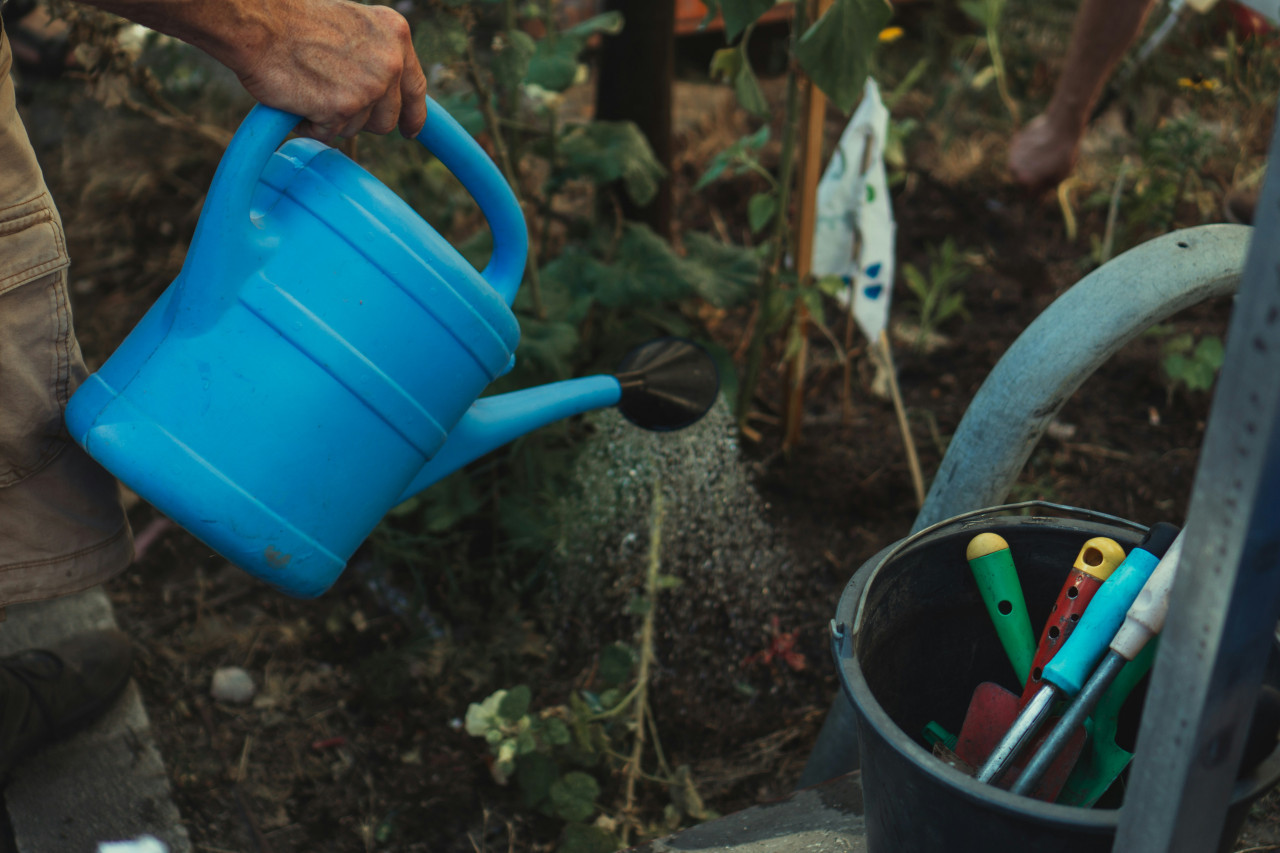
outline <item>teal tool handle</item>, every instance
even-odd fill
[[[1106,651],[1131,606],[1177,534],[1177,527],[1162,523],[1156,525],[1139,546],[1134,548],[1125,560],[1097,592],[1071,636],[1045,669],[1042,678],[1057,687],[1067,696],[1073,696],[1080,690]]]
[[[1030,672],[1036,645],[1016,569],[1007,543],[996,533],[983,533],[973,539],[968,548],[967,558],[987,610],[1020,684],[1025,683]]]

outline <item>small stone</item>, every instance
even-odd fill
[[[251,675],[243,669],[238,667],[224,667],[215,671],[213,675],[210,694],[215,700],[232,704],[244,704],[252,699],[256,691],[256,686]]]

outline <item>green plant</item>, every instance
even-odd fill
[[[930,247],[927,276],[911,263],[903,264],[902,275],[913,298],[914,317],[917,325],[916,347],[922,347],[935,334],[939,327],[954,317],[967,317],[968,313],[964,305],[964,292],[958,288],[969,278],[971,271],[963,262],[953,240],[948,236],[940,246]]]
[[[1161,355],[1161,364],[1167,380],[1168,393],[1171,398],[1177,387],[1183,387],[1189,392],[1207,392],[1212,386],[1218,371],[1223,364],[1225,352],[1222,340],[1214,335],[1206,335],[1197,340],[1192,333],[1172,334],[1163,340],[1160,347]]]
[[[671,769],[661,748],[647,689],[653,664],[657,602],[661,592],[680,586],[679,579],[662,573],[659,559],[664,514],[661,484],[655,481],[652,497],[648,566],[641,590],[631,599],[626,612],[641,621],[637,649],[616,641],[600,650],[591,687],[570,693],[567,703],[533,711],[531,689],[526,685],[500,690],[468,708],[465,724],[468,734],[487,740],[492,757],[491,774],[503,785],[514,779],[526,806],[565,822],[559,853],[610,851],[627,846],[633,832],[648,837],[675,830],[685,818],[701,820],[714,816],[701,800],[687,766]],[[641,780],[665,786],[670,799],[660,818],[642,818],[637,802],[637,785]],[[617,775],[625,781],[623,791],[610,802],[602,802],[605,781]],[[651,745],[658,767],[650,773],[642,768],[646,744]]]
[[[787,266],[787,258],[795,256],[794,236],[790,227],[793,185],[796,177],[797,141],[800,122],[801,75],[805,76],[839,109],[850,112],[860,98],[881,27],[889,19],[890,7],[884,0],[836,0],[813,21],[809,16],[809,3],[794,3],[780,156],[775,175],[768,173],[769,189],[752,197],[748,212],[752,231],[772,230],[760,251],[764,261],[756,293],[757,319],[750,332],[747,360],[738,394],[738,420],[744,425],[756,390],[767,340],[782,327],[790,325],[786,347],[789,354],[800,350],[793,343],[799,339],[808,315],[795,309],[818,299],[813,281],[801,281]],[[708,0],[708,15],[723,13],[727,45],[712,60],[712,74],[732,84],[743,108],[755,115],[764,115],[768,110],[754,76],[746,48],[755,22],[777,3],[773,0]],[[753,171],[764,171],[743,158],[749,147],[739,139],[725,163],[738,161]],[[779,298],[775,293],[799,288],[814,294],[813,298],[792,294]],[[726,167],[704,175],[702,185],[726,173]]]

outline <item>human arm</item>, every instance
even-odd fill
[[[297,132],[328,142],[337,137],[352,137],[362,129],[384,134],[397,127],[404,136],[414,136],[426,119],[425,99],[427,84],[404,17],[389,7],[356,3],[349,0],[81,0],[198,47],[234,71],[250,94],[264,104],[304,117]]]
[[[1010,144],[1009,166],[1015,180],[1033,189],[1044,189],[1061,181],[1074,168],[1081,140],[1093,109],[1114,69],[1138,36],[1155,0],[1081,0],[1062,69],[1049,103],[1044,112],[1016,134]]]

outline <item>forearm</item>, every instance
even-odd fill
[[[295,0],[80,0],[84,3],[116,14],[154,30],[174,37],[193,45],[234,70],[248,63],[250,57],[270,48],[274,35],[272,25],[274,21],[286,20],[293,9],[283,8],[297,5]]]
[[[298,131],[327,142],[336,136],[350,136],[363,129],[383,134],[398,126],[407,137],[417,133],[425,119],[426,82],[404,17],[386,5],[366,5],[348,0],[81,0],[85,3],[117,14],[199,48],[234,71],[251,95],[262,103],[305,118]]]
[[[1075,18],[1070,42],[1062,71],[1046,114],[1056,126],[1083,130],[1106,82],[1125,53],[1138,36],[1155,0],[1082,0]]]

